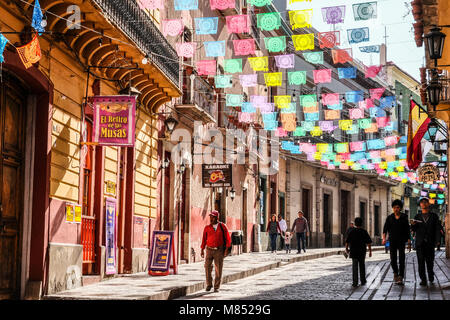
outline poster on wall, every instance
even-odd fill
[[[176,275],[176,265],[174,253],[174,231],[154,231],[152,241],[149,262],[148,270],[150,275],[169,275],[170,267],[172,266]],[[171,266],[171,259],[173,260]]]
[[[133,147],[135,139],[135,120],[136,98],[132,96],[96,96],[92,98],[92,102],[94,111],[93,142],[101,146],[110,146]]]
[[[105,201],[106,217],[105,222],[106,220],[106,228],[105,232],[106,240],[106,267],[105,274],[116,274],[116,236],[115,238],[116,231],[116,199],[112,198],[106,198]]]

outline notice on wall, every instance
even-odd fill
[[[101,146],[116,146],[133,147],[135,139],[135,118],[136,98],[132,96],[94,96],[92,100],[94,112],[93,138],[93,142]]]
[[[106,226],[105,234],[106,238],[106,267],[105,274],[116,274],[116,236],[115,238],[116,232],[116,199],[112,198],[105,198],[106,220],[105,218]]]
[[[77,223],[81,224],[82,220],[82,209],[81,205],[76,204],[72,203],[66,203],[65,208],[66,218],[66,222],[71,223]]]
[[[153,231],[153,237],[151,247],[150,259],[148,268],[149,272],[168,272],[170,267],[170,262],[173,254],[174,244],[173,246],[174,231]]]

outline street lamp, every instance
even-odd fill
[[[427,87],[428,100],[435,110],[440,101],[441,92],[442,88],[441,84],[438,82],[437,78],[433,78]]]
[[[178,171],[179,174],[184,174],[186,167],[184,163],[183,162],[180,166],[179,170]]]
[[[436,136],[436,134],[439,128],[437,121],[435,118],[432,118],[430,122],[429,121],[428,130],[430,141],[432,143],[434,143]]]
[[[166,169],[168,168],[170,164],[170,160],[168,159],[164,159],[164,160],[161,166],[162,169]]]
[[[230,195],[231,200],[235,200],[234,199],[236,195],[236,190],[235,192],[234,187],[232,187],[229,193]]]
[[[442,54],[445,40],[446,36],[445,34],[441,32],[441,28],[437,27],[433,27],[428,34],[424,36],[425,39],[427,44],[428,52],[430,59],[436,60],[435,61],[435,65],[437,68],[437,60],[442,58]]]
[[[164,123],[167,129],[170,134],[174,131],[175,127],[178,125],[178,121],[174,118],[171,116],[165,120]]]

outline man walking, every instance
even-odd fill
[[[206,249],[205,265],[206,279],[206,291],[210,291],[212,287],[212,262],[214,261],[215,274],[214,285],[214,292],[218,292],[220,287],[221,281],[224,257],[228,255],[228,249],[231,245],[231,238],[226,225],[218,221],[219,215],[219,211],[212,211],[209,216],[210,218],[210,224],[205,227],[204,229],[201,247],[201,257],[205,257],[205,247]]]
[[[305,232],[307,237],[308,235],[309,237],[309,229],[307,220],[303,215],[303,214],[302,210],[298,211],[298,218],[295,219],[292,228],[292,232],[295,232],[297,237],[297,253],[300,254],[302,246],[303,246],[304,253],[305,251],[306,253],[305,236]]]
[[[405,274],[405,243],[408,242],[408,250],[411,251],[411,239],[410,228],[407,215],[401,212],[403,208],[403,202],[397,199],[392,202],[393,213],[387,217],[383,229],[382,244],[386,244],[386,236],[389,235],[389,239],[390,245],[389,245],[391,265],[394,275],[394,282],[398,284],[402,285]],[[399,267],[397,263],[397,254],[398,252],[399,264]]]
[[[417,214],[413,220],[411,220],[411,229],[416,233],[416,250],[418,262],[418,269],[421,280],[420,285],[425,286],[427,285],[427,280],[425,270],[425,264],[427,269],[429,283],[433,283],[434,277],[433,265],[434,265],[435,246],[440,244],[440,238],[439,217],[434,213],[430,211],[429,207],[430,205],[427,197],[421,197],[419,200],[419,204],[421,208],[422,212]]]
[[[285,220],[283,218],[281,214],[278,215],[278,220],[281,233],[280,238],[280,250],[283,250],[285,246],[285,242],[284,240],[285,234],[287,230],[287,224]]]
[[[362,228],[362,219],[358,216],[355,220],[355,228],[350,232],[346,240],[346,247],[345,249],[347,254],[350,253],[350,258],[352,258],[352,275],[353,281],[352,286],[357,288],[358,284],[358,266],[359,270],[361,285],[365,285],[367,281],[366,280],[365,262],[366,250],[367,245],[369,249],[369,257],[373,256],[371,246],[372,241],[367,231]],[[350,247],[350,252],[349,249],[349,245]]]

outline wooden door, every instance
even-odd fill
[[[19,298],[20,276],[20,258],[21,230],[23,206],[23,166],[24,152],[26,91],[20,86],[19,82],[4,76],[3,81],[0,85],[0,179],[0,291],[0,299],[12,299]]]
[[[332,247],[332,239],[331,220],[330,203],[331,199],[330,195],[326,194],[324,194],[323,213],[323,225],[325,236],[325,247]]]
[[[248,233],[247,226],[248,221],[247,217],[248,213],[247,206],[247,200],[248,202],[247,195],[247,189],[243,189],[242,194],[242,211],[241,224],[241,228],[243,236],[243,241],[242,245],[243,249],[243,252],[248,252],[247,247],[247,242],[248,236],[247,231]]]

